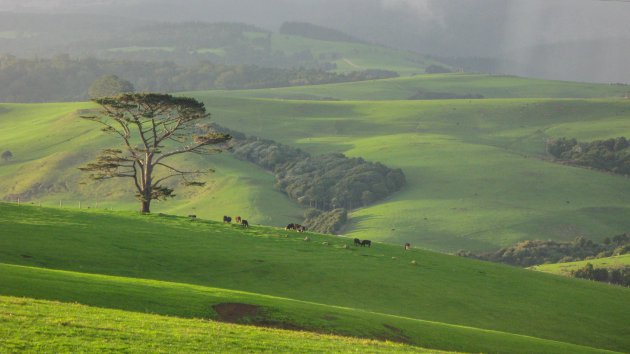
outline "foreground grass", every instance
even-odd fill
[[[630,322],[630,313],[625,306],[630,298],[630,289],[619,288],[419,250],[405,252],[402,247],[375,243],[372,248],[343,248],[351,242],[347,239],[307,233],[312,242],[303,242],[304,235],[266,227],[241,228],[237,226],[156,215],[142,216],[133,213],[85,212],[0,204],[0,262],[90,273],[159,280],[250,292],[421,320],[512,333],[599,348],[622,350],[630,345],[624,324]],[[5,270],[4,294],[27,296],[66,296],[60,299],[73,301],[67,295],[80,286],[51,286],[35,277],[12,276],[13,271]],[[207,312],[191,311],[190,316],[208,316]],[[438,342],[448,342],[448,335]],[[181,296],[170,296],[175,302]],[[466,340],[455,344],[466,345]],[[409,331],[406,324],[401,329]]]
[[[582,261],[569,262],[563,263],[547,264],[531,267],[532,269],[548,273],[563,275],[568,275],[573,271],[582,268],[588,264],[592,264],[594,268],[607,268],[630,267],[630,254],[617,256],[600,258]]]
[[[316,334],[222,323],[198,319],[186,319],[69,304],[23,298],[0,296],[0,349],[4,352],[106,352],[112,351],[165,353],[184,352],[304,352],[315,353],[348,352],[362,353],[371,352],[430,352],[419,348],[400,344]]]
[[[6,291],[13,295],[73,302],[100,307],[184,317],[212,319],[222,319],[211,306],[224,303],[253,305],[257,307],[257,313],[231,320],[242,323],[367,338],[375,338],[405,343],[428,348],[472,352],[518,352],[524,348],[530,353],[582,353],[601,352],[594,348],[512,334],[383,314],[347,308],[331,306],[276,297],[222,289],[148,280],[95,275],[0,264],[0,279],[3,283],[10,284]]]

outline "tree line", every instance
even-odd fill
[[[44,102],[85,100],[88,96],[88,91],[93,82],[104,75],[115,75],[130,82],[138,92],[170,92],[215,89],[246,89],[293,86],[368,80],[399,76],[394,72],[379,70],[371,70],[340,74],[314,69],[297,68],[293,69],[265,68],[252,65],[224,65],[205,61],[192,66],[179,66],[172,62],[157,62],[114,60],[102,60],[93,58],[73,59],[67,55],[60,55],[50,59],[24,59],[9,55],[0,56],[0,102]]]
[[[609,238],[605,238],[601,244],[578,236],[575,240],[569,242],[536,240],[528,240],[520,242],[508,247],[502,248],[494,252],[489,252],[476,254],[469,251],[459,251],[457,255],[489,261],[523,267],[551,263],[560,263],[585,260],[596,258],[601,258],[620,255],[630,252],[630,234],[625,233]]]
[[[626,175],[630,174],[630,142],[624,137],[588,142],[580,142],[575,139],[562,138],[548,139],[546,147],[548,153],[561,162],[576,165],[583,166],[614,173]]]
[[[570,274],[573,277],[608,283],[623,286],[630,286],[630,267],[627,266],[623,267],[594,267],[591,263],[587,263],[585,266],[576,270],[572,270]]]
[[[370,162],[360,158],[351,158],[339,153],[333,153],[316,156],[312,156],[306,152],[274,141],[245,135],[214,124],[203,129],[222,132],[233,137],[229,144],[231,153],[239,159],[251,162],[275,174],[275,186],[301,205],[310,208],[305,212],[306,226],[315,231],[334,233],[339,231],[347,219],[347,211],[372,204],[383,199],[402,188],[407,183],[402,169],[392,169],[378,162]]]

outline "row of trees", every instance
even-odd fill
[[[571,271],[570,275],[574,277],[613,284],[625,286],[630,286],[630,267],[595,268],[591,263],[587,263],[585,266],[579,269]]]
[[[575,139],[560,138],[556,139],[549,139],[547,142],[547,152],[560,161],[568,163],[626,175],[630,174],[630,141],[624,137],[604,140],[598,140],[588,143],[580,142]]]
[[[459,251],[457,255],[494,262],[524,267],[542,264],[568,262],[607,257],[625,254],[630,252],[630,234],[621,234],[613,237],[604,239],[602,244],[580,237],[570,242],[534,240],[528,240],[520,242],[512,246],[506,247],[494,252],[477,254],[467,251]]]
[[[315,69],[296,68],[292,69],[265,68],[257,66],[242,65],[232,66],[205,61],[192,66],[179,66],[171,62],[156,62],[85,59],[73,59],[66,55],[61,55],[51,59],[22,59],[8,55],[0,56],[0,102],[30,102],[75,101],[87,98],[90,86],[101,77],[115,75],[128,81],[139,92],[169,92],[214,89],[248,89],[359,81],[399,76],[395,72],[375,70],[338,74]]]

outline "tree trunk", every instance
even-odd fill
[[[151,201],[149,198],[149,200],[141,202],[141,211],[143,214],[147,214],[150,213],[150,205]]]

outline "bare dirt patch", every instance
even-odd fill
[[[258,306],[248,304],[238,303],[220,303],[212,306],[219,316],[219,320],[227,322],[237,322],[244,318],[250,318],[256,316],[258,312]]]

